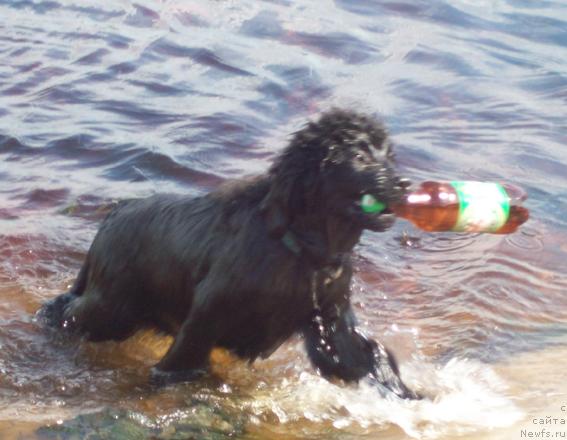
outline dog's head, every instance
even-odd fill
[[[362,229],[384,231],[392,225],[395,219],[393,214],[387,209],[388,205],[400,199],[405,193],[409,183],[396,175],[393,162],[394,156],[386,131],[381,123],[366,115],[349,111],[334,109],[322,115],[317,122],[311,122],[293,136],[290,144],[276,160],[270,170],[271,188],[262,205],[270,231],[274,235],[281,236],[292,222],[300,216],[319,215],[336,216]],[[361,206],[363,197],[369,195],[386,207],[369,213]]]

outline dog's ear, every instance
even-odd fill
[[[268,173],[270,182],[270,187],[260,206],[260,210],[264,217],[271,236],[280,238],[285,234],[294,217],[304,215],[320,203],[316,197],[319,187],[319,180],[322,161],[327,153],[327,147],[321,144],[321,134],[317,124],[310,123],[294,135],[289,145],[274,162]]]
[[[264,198],[260,206],[260,211],[264,216],[268,229],[269,233],[272,237],[281,238],[285,233],[291,221],[291,204],[292,192],[294,184],[293,179],[289,178],[283,178],[279,176],[272,179],[270,188],[267,194]]]

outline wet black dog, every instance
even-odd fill
[[[386,204],[401,198],[408,182],[397,177],[393,169],[391,147],[383,126],[367,116],[343,110],[332,110],[294,134],[290,144],[277,158],[266,175],[229,183],[203,197],[193,198],[171,195],[160,195],[121,202],[102,223],[72,290],[45,305],[41,313],[52,324],[75,329],[91,341],[122,340],[140,328],[153,326],[175,336],[175,342],[154,369],[155,376],[176,380],[190,378],[207,368],[210,351],[215,346],[224,347],[247,360],[268,356],[293,333],[302,332],[309,357],[322,375],[352,381],[368,376],[400,397],[413,398],[417,396],[401,382],[394,358],[382,345],[365,337],[358,331],[350,302],[351,254],[364,229],[383,231],[392,225],[395,217],[387,211],[367,215],[360,206],[361,196],[369,193]]]

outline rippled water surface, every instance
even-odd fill
[[[236,426],[224,432],[240,438],[513,439],[542,428],[566,432],[567,425],[533,423],[541,417],[567,417],[567,376],[564,365],[567,354],[567,152],[567,4],[562,1],[495,0],[337,1],[164,0],[147,2],[70,0],[0,0],[0,438],[49,438],[45,426],[65,426],[79,415],[116,410],[141,427],[162,431],[204,408],[212,408]],[[148,371],[171,342],[148,332],[121,344],[73,344],[39,329],[33,315],[42,302],[69,288],[108,204],[117,199],[165,191],[199,195],[226,179],[262,172],[293,130],[329,106],[352,107],[380,115],[389,127],[397,147],[400,169],[415,181],[457,179],[508,180],[527,188],[532,219],[513,236],[426,234],[401,221],[387,234],[366,234],[357,250],[354,300],[364,331],[388,344],[399,356],[406,381],[434,399],[408,403],[380,399],[369,386],[347,387],[322,381],[309,366],[298,340],[291,341],[268,360],[248,366],[222,353],[215,353],[216,378],[157,390],[147,386]]]

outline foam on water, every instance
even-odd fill
[[[270,411],[278,417],[280,424],[306,419],[312,422],[330,422],[334,427],[347,431],[358,428],[386,429],[396,425],[410,437],[418,439],[433,439],[512,426],[523,418],[523,413],[506,394],[507,386],[490,366],[476,361],[454,358],[441,367],[414,361],[403,367],[402,374],[407,384],[428,396],[420,401],[407,401],[392,397],[382,398],[370,384],[364,383],[354,387],[335,385],[316,375],[305,372],[300,375],[297,381],[283,380],[276,392],[272,389],[268,395],[255,396],[250,404],[253,412],[260,414]]]

